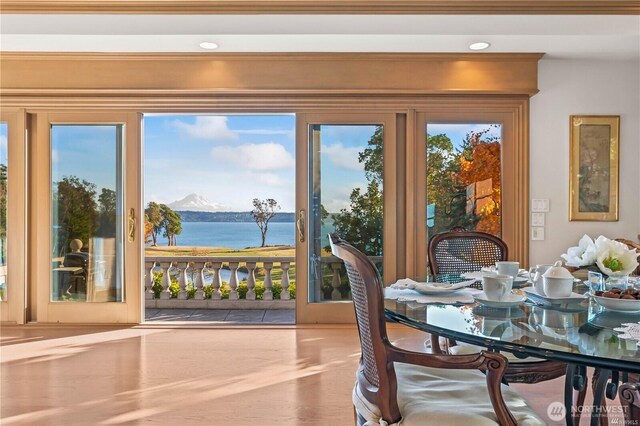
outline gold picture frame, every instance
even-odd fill
[[[619,140],[620,116],[585,116],[571,115],[570,120],[570,206],[569,221],[618,221],[619,189]]]

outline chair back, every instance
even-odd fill
[[[623,409],[625,420],[625,424],[638,424],[640,421],[640,384],[624,383],[626,384],[621,385],[618,390],[620,403]]]
[[[504,261],[508,259],[508,249],[506,243],[501,239],[488,233],[467,231],[459,226],[451,231],[437,234],[430,238],[428,245],[428,260],[432,274],[458,274],[480,270],[484,267],[492,266],[498,261]]]
[[[399,421],[401,417],[396,398],[397,382],[393,362],[389,362],[385,345],[388,341],[384,316],[384,301],[383,286],[378,271],[368,257],[333,233],[329,237],[333,255],[343,260],[346,268],[352,295],[359,334],[362,354],[357,376],[360,390],[367,400],[377,405],[381,409],[382,418],[391,423]]]

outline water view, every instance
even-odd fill
[[[261,243],[261,233],[255,222],[182,222],[182,231],[176,238],[176,246],[211,247],[225,247],[237,249],[243,249],[249,247],[259,247]],[[265,243],[270,246],[279,245],[295,245],[295,224],[291,222],[285,223],[274,222],[268,224],[268,231]],[[167,238],[161,237],[158,242],[158,246],[167,246]]]

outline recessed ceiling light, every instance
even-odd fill
[[[216,49],[220,46],[216,43],[212,42],[203,42],[198,45],[203,49],[209,50],[213,50]]]
[[[490,43],[486,42],[477,42],[470,45],[469,44],[469,49],[474,50],[482,50],[487,49],[490,45]]]

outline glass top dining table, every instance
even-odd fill
[[[626,313],[606,310],[591,298],[586,297],[577,303],[552,305],[535,302],[529,299],[515,307],[505,308],[488,307],[477,303],[465,304],[422,303],[414,301],[385,299],[385,314],[388,319],[431,333],[487,348],[491,350],[511,352],[518,357],[534,357],[630,373],[640,373],[640,347],[638,341],[621,337],[622,332],[614,330],[628,323],[639,323],[640,312]],[[574,292],[581,294],[589,289],[582,283],[575,283]]]

